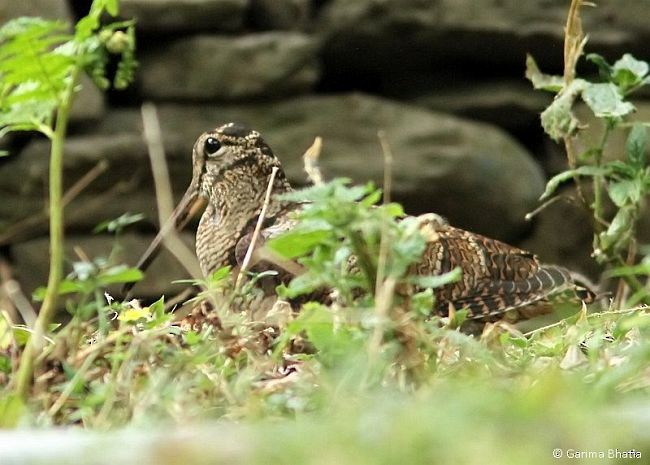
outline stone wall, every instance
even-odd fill
[[[67,207],[68,244],[81,246],[88,255],[108,255],[113,245],[112,237],[91,234],[95,224],[128,211],[145,213],[146,220],[120,241],[122,257],[132,263],[156,231],[157,220],[149,161],[141,134],[139,104],[151,100],[158,105],[175,194],[181,194],[189,181],[191,149],[194,139],[205,130],[233,120],[249,124],[263,134],[285,166],[291,181],[304,185],[301,156],[316,136],[323,136],[322,165],[327,176],[348,176],[359,182],[382,179],[382,157],[376,131],[384,129],[395,156],[394,195],[412,213],[433,211],[448,217],[453,224],[528,247],[545,259],[563,263],[593,275],[597,270],[588,257],[590,235],[579,210],[563,204],[554,205],[533,222],[525,222],[524,215],[535,208],[546,178],[564,167],[561,149],[544,139],[537,118],[551,97],[533,91],[523,77],[526,51],[534,54],[543,70],[561,70],[563,29],[568,0],[235,0],[122,0],[122,16],[137,18],[139,71],[136,84],[126,92],[102,95],[86,81],[76,103],[71,136],[66,147],[65,179],[68,187],[103,160],[109,168]],[[15,224],[44,210],[48,144],[36,138],[15,137],[6,142],[14,155],[0,161],[0,244],[13,261],[15,272],[29,291],[46,280],[47,225],[35,221],[15,235]],[[584,11],[584,28],[592,34],[588,49],[613,58],[627,51],[648,60],[647,2],[630,0],[624,4],[611,0]],[[18,15],[31,14],[70,19],[83,15],[89,1],[35,0],[23,2],[0,0],[0,23]],[[150,285],[139,286],[139,295],[152,296],[169,289],[168,282],[185,276],[183,270],[168,256],[151,269]],[[650,109],[641,102],[641,113]]]

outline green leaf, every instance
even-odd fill
[[[643,186],[641,182],[636,179],[626,180],[611,182],[608,187],[608,192],[611,199],[619,208],[630,204],[636,204],[641,200]]]
[[[26,406],[18,395],[4,393],[0,398],[0,428],[3,429],[16,427],[19,423],[22,416],[26,409]]]
[[[549,75],[541,72],[533,57],[529,54],[527,54],[526,61],[526,70],[525,77],[532,83],[534,88],[549,91],[555,93],[560,92],[564,86],[564,79],[560,76]]]
[[[220,283],[230,277],[231,268],[230,266],[226,266],[218,269],[210,275],[209,280],[210,284],[215,284]]]
[[[625,147],[627,159],[631,165],[637,168],[641,168],[645,166],[646,161],[645,156],[647,137],[647,129],[642,123],[635,123],[629,133]]]
[[[456,282],[462,278],[462,269],[457,267],[446,273],[440,275],[418,276],[414,276],[409,279],[414,284],[422,288],[437,288]]]
[[[617,249],[622,245],[626,243],[632,231],[634,216],[632,210],[624,207],[619,210],[606,231],[600,234],[600,248],[605,251],[612,249]]]
[[[93,233],[96,233],[104,231],[112,232],[121,232],[124,228],[128,226],[136,223],[142,221],[145,217],[142,213],[132,214],[128,212],[115,219],[105,221],[99,224],[93,229]]]
[[[612,69],[612,77],[614,82],[620,87],[622,92],[624,93],[642,84],[650,69],[650,66],[644,61],[638,60],[630,54],[624,54],[614,65]]]
[[[548,181],[545,191],[540,198],[540,200],[544,200],[551,196],[556,191],[560,184],[575,177],[584,176],[605,176],[611,172],[611,167],[606,165],[601,167],[586,165],[573,170],[567,170],[556,175]]]
[[[150,305],[149,308],[150,313],[157,319],[163,318],[165,315],[165,303],[164,296],[163,296],[155,302]]]
[[[573,113],[572,109],[575,99],[584,89],[588,83],[580,79],[575,79],[569,86],[562,89],[557,95],[553,102],[541,113],[541,122],[545,131],[553,140],[557,141],[564,137],[574,135],[579,126],[579,122]]]
[[[144,275],[141,270],[134,268],[129,268],[125,266],[116,266],[100,273],[98,279],[100,285],[106,286],[112,284],[119,284],[137,282],[143,279]]]
[[[327,239],[331,237],[331,230],[319,229],[314,230],[296,229],[283,234],[271,240],[266,244],[269,248],[283,257],[289,259],[306,255],[310,252],[318,245]]]
[[[590,53],[585,58],[598,66],[599,72],[601,78],[607,81],[611,81],[612,71],[613,73],[612,67],[605,59],[605,58],[598,54],[594,53]]]
[[[601,83],[597,84],[589,84],[582,92],[582,98],[592,110],[595,116],[605,118],[620,118],[634,111],[635,107],[631,103],[624,101],[619,89],[613,83]]]
[[[67,279],[60,282],[58,294],[61,295],[65,295],[84,291],[84,286],[80,283],[76,281]],[[42,301],[45,295],[46,289],[45,287],[39,287],[32,293],[32,298],[37,301]]]

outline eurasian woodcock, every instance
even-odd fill
[[[279,200],[278,195],[292,190],[279,161],[258,132],[234,123],[229,123],[200,135],[193,148],[193,176],[185,195],[175,210],[171,220],[178,226],[184,223],[190,211],[195,212],[198,204],[205,204],[196,235],[196,251],[202,271],[206,276],[220,268],[229,265],[235,268],[239,266],[261,211],[272,170],[278,168],[274,181],[271,200],[265,215],[263,237],[268,238],[296,223],[293,213],[300,205]],[[542,264],[535,255],[493,239],[453,227],[436,214],[419,216],[420,227],[433,228],[436,240],[429,240],[421,260],[411,268],[413,272],[422,275],[440,274],[458,267],[462,270],[462,279],[435,290],[436,306],[432,311],[446,316],[451,308],[469,310],[469,319],[484,323],[505,318],[509,321],[526,319],[551,311],[554,297],[569,295],[576,303],[593,297],[589,291],[575,284],[569,271],[559,266]],[[138,266],[144,269],[153,258],[161,243],[161,232],[142,257]]]

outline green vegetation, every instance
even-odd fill
[[[576,185],[577,196],[583,205],[591,214],[594,234],[593,243],[593,256],[600,263],[607,265],[611,276],[621,276],[633,293],[627,304],[650,303],[650,296],[647,286],[637,276],[646,280],[650,270],[647,263],[637,264],[637,243],[635,230],[645,199],[650,191],[650,170],[646,157],[647,129],[649,122],[625,120],[635,112],[635,107],[628,99],[631,94],[650,83],[650,65],[626,53],[612,65],[601,56],[592,52],[586,56],[587,60],[596,65],[599,78],[596,82],[576,76],[576,66],[588,41],[582,30],[578,2],[573,2],[568,18],[565,42],[565,68],[563,76],[552,76],[541,73],[533,58],[528,55],[526,75],[536,88],[556,93],[554,101],[541,115],[542,127],[555,142],[562,140],[565,144],[569,169],[552,178],[540,200],[546,200],[554,194],[561,183],[573,179]],[[601,125],[601,133],[598,143],[578,152],[576,140],[584,125],[572,111],[580,98],[589,107]],[[624,148],[609,161],[604,158],[605,150],[615,131],[627,131],[627,141]],[[627,290],[622,285],[615,300],[620,305]],[[588,186],[583,183],[583,178],[590,178],[592,182]]]
[[[297,314],[281,301],[265,307],[256,284],[270,273],[250,274],[240,287],[232,284],[230,269],[221,269],[199,284],[204,290],[189,304],[172,312],[163,298],[150,305],[115,301],[105,295],[107,285],[140,280],[141,274],[103,257],[77,262],[64,280],[60,259],[53,253],[53,277],[41,296],[45,300],[35,329],[16,324],[0,311],[0,427],[71,425],[102,431],[128,427],[127,433],[105,433],[109,442],[98,441],[92,450],[99,460],[118,444],[130,444],[134,454],[148,450],[160,464],[241,463],[481,463],[522,464],[564,463],[553,458],[554,449],[560,449],[564,461],[585,452],[605,454],[599,463],[624,463],[641,454],[640,464],[650,455],[647,413],[650,382],[650,317],[644,309],[624,305],[595,314],[583,310],[565,320],[525,333],[506,324],[488,325],[479,338],[457,331],[465,316],[461,311],[445,319],[429,317],[434,288],[459,277],[457,273],[411,279],[406,271],[421,253],[425,243],[416,219],[397,222],[402,207],[389,202],[380,205],[381,191],[371,186],[351,186],[341,179],[292,194],[291,200],[309,200],[300,225],[268,246],[282,259],[296,258],[306,272],[278,291],[281,296],[308,296],[324,287],[336,289],[332,305],[307,302]],[[131,23],[100,26],[99,15],[105,10],[115,15],[117,2],[97,1],[71,37],[57,24],[21,19],[0,30],[3,77],[2,130],[37,130],[52,138],[55,191],[60,188],[60,160],[66,120],[78,73],[85,70],[105,85],[104,66],[116,35],[126,39],[118,50],[124,58],[114,85],[128,82],[134,66]],[[593,180],[593,200],[586,203],[593,213],[598,257],[636,288],[630,302],[646,301],[645,285],[638,277],[647,273],[645,262],[629,266],[626,252],[634,241],[632,225],[649,184],[643,124],[631,127],[624,161],[603,161],[602,146],[570,159],[570,170],[551,180],[546,196],[551,195],[561,181],[588,176]],[[579,125],[572,120],[571,106],[579,94],[605,123],[604,141],[612,130],[627,128],[624,118],[631,106],[623,97],[646,81],[647,65],[628,57],[610,66],[594,55],[606,83],[543,76],[530,61],[529,73],[536,84],[561,93],[542,118],[549,133],[570,146]],[[178,319],[203,312],[205,302],[212,306],[211,326],[179,328]],[[25,69],[37,77],[9,79],[11,60],[46,63],[44,70]],[[60,255],[61,204],[52,203],[52,248]],[[70,318],[63,324],[51,324],[53,292],[64,301]],[[165,431],[175,425],[201,424],[205,432],[179,438]],[[101,226],[117,233],[138,218],[126,216]],[[606,220],[605,193],[616,206],[613,219]],[[69,463],[54,455],[32,463]],[[144,436],[153,426],[164,431]],[[424,285],[429,290],[414,292],[415,285]]]
[[[50,266],[47,290],[36,322],[20,363],[20,368],[15,381],[18,394],[25,397],[33,376],[33,361],[42,349],[44,337],[56,311],[60,286],[63,276],[63,205],[62,200],[63,144],[66,136],[70,109],[79,85],[78,80],[82,72],[88,73],[100,88],[105,89],[111,84],[104,75],[110,54],[121,55],[113,85],[117,88],[123,88],[132,80],[135,68],[134,51],[134,31],[132,22],[115,23],[105,26],[101,25],[100,18],[105,12],[115,16],[118,8],[118,0],[98,0],[93,3],[89,14],[78,22],[73,35],[66,33],[66,24],[34,18],[20,18],[5,25],[0,31],[0,75],[2,79],[0,95],[0,136],[12,131],[37,131],[51,140],[49,182],[50,244]]]

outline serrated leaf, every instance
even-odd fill
[[[526,68],[525,77],[532,83],[534,88],[548,91],[556,93],[560,92],[564,86],[564,81],[561,76],[549,75],[541,72],[533,57],[529,54],[526,55]]]
[[[645,156],[647,137],[647,129],[642,123],[635,123],[629,133],[626,143],[625,149],[627,158],[630,164],[637,168],[642,168],[646,164]]]
[[[634,111],[635,107],[629,102],[624,101],[619,89],[613,83],[604,83],[590,84],[582,91],[582,97],[585,102],[593,112],[596,117],[607,118],[620,118]]]

